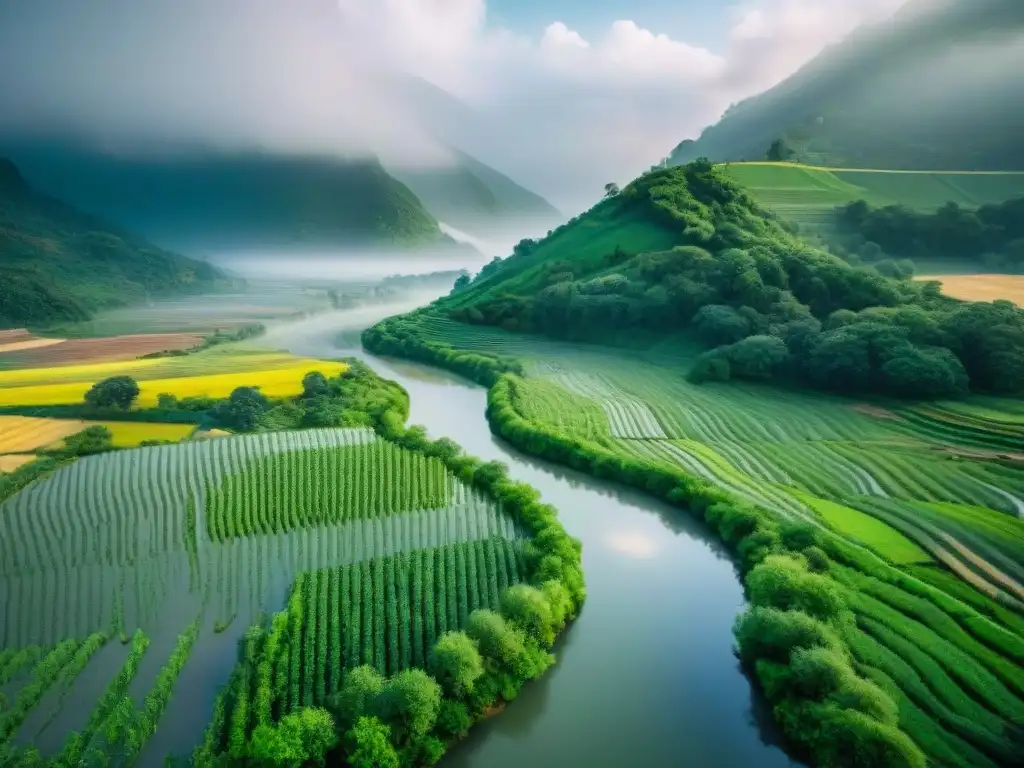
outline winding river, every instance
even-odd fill
[[[297,354],[321,357],[355,356],[365,359],[383,376],[401,382],[411,396],[411,423],[425,425],[432,436],[449,436],[474,455],[507,463],[512,477],[538,488],[546,502],[555,505],[567,530],[582,541],[588,598],[582,613],[556,647],[557,663],[540,681],[529,684],[503,713],[478,726],[441,764],[449,768],[547,766],[628,766],[638,768],[673,765],[771,768],[794,765],[774,742],[768,714],[732,654],[732,624],[745,602],[733,563],[702,524],[653,499],[523,455],[492,436],[485,418],[486,389],[442,371],[417,364],[373,357],[358,347],[358,331],[380,318],[407,309],[393,306],[327,314],[271,329],[266,341]]]

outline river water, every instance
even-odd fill
[[[545,501],[556,506],[565,528],[582,542],[588,597],[580,616],[557,643],[557,664],[542,679],[528,685],[504,712],[479,726],[441,762],[447,768],[485,768],[566,766],[651,768],[671,765],[769,768],[794,765],[774,742],[769,716],[732,654],[732,624],[745,602],[733,562],[699,521],[652,499],[524,455],[492,436],[485,418],[486,389],[445,372],[413,363],[377,358],[358,348],[358,331],[384,316],[404,311],[405,307],[375,308],[319,316],[272,329],[265,341],[298,354],[320,357],[357,356],[369,362],[382,376],[400,382],[411,397],[411,423],[425,425],[432,437],[452,437],[474,456],[507,463],[512,477],[538,488]]]

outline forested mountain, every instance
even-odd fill
[[[832,46],[780,85],[730,108],[718,123],[706,129],[697,141],[683,141],[669,157],[670,164],[682,164],[703,156],[717,162],[763,159],[774,141],[782,139],[782,154],[771,159],[790,159],[831,166],[948,170],[1024,170],[1024,77],[1024,4],[1018,0],[921,0],[907,4],[891,21],[857,30],[842,43]]]
[[[165,155],[151,149],[139,156],[111,154],[74,143],[17,144],[11,153],[28,179],[41,189],[90,212],[115,220],[157,241],[197,247],[352,244],[435,245],[446,241],[436,222],[409,188],[391,176],[376,159],[347,160],[334,158],[286,156],[252,152],[181,151]]]
[[[935,283],[919,284],[885,277],[872,268],[855,265],[801,241],[762,209],[738,186],[705,160],[647,174],[539,242],[523,240],[508,259],[492,261],[471,283],[437,305],[458,320],[581,340],[622,340],[680,335],[703,341],[710,350],[694,368],[694,378],[780,380],[843,392],[917,396],[947,396],[968,390],[1015,393],[1024,388],[1024,313],[1008,302],[962,303],[940,296]]]
[[[394,174],[412,189],[430,212],[440,220],[471,233],[484,236],[492,232],[500,232],[525,222],[554,223],[559,217],[558,211],[543,198],[524,188],[503,174],[461,151],[453,150],[453,163],[448,166],[421,169],[393,170]]]
[[[141,238],[33,190],[11,161],[0,158],[0,328],[40,324],[53,321],[85,319],[95,309],[140,301],[152,296],[214,289],[225,276],[213,266],[160,249]]]

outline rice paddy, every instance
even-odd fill
[[[0,741],[16,747],[32,744],[56,760],[77,759],[94,750],[115,765],[150,764],[164,756],[148,743],[164,729],[173,730],[175,747],[198,743],[210,710],[197,720],[192,696],[173,696],[175,690],[211,690],[206,666],[188,662],[194,656],[222,658],[222,685],[232,664],[224,655],[263,614],[300,601],[317,607],[344,587],[346,597],[337,614],[310,613],[309,631],[317,638],[329,637],[334,645],[305,644],[319,670],[336,651],[343,661],[316,686],[308,676],[295,681],[304,703],[310,686],[317,702],[334,686],[342,669],[366,662],[388,671],[419,663],[433,638],[458,625],[473,608],[494,605],[504,586],[519,582],[524,572],[522,533],[497,506],[457,480],[437,462],[384,442],[368,429],[317,429],[201,440],[87,456],[59,470],[0,504],[0,676],[9,680],[12,708],[0,716]],[[103,684],[89,713],[64,693],[85,677]],[[40,717],[54,724],[40,731]]]
[[[853,620],[841,628],[860,675],[882,687],[897,705],[899,726],[936,766],[1013,766],[1020,757],[1020,725],[1024,720],[1024,409],[1018,401],[976,397],[963,401],[920,404],[871,403],[741,383],[693,385],[687,381],[688,359],[685,344],[626,349],[570,344],[455,323],[438,315],[419,317],[418,328],[425,338],[460,349],[519,358],[528,376],[512,390],[514,410],[533,423],[649,465],[680,468],[786,520],[806,522],[826,531],[827,573],[838,584]]]
[[[904,205],[922,211],[932,211],[951,201],[965,207],[976,207],[1024,196],[1024,173],[1007,173],[904,171],[826,168],[785,163],[753,162],[728,164],[723,167],[731,178],[747,189],[757,202],[782,217],[812,228],[831,226],[834,207],[862,199],[875,206]]]

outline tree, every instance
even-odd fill
[[[484,672],[483,662],[475,642],[462,631],[446,633],[438,640],[429,654],[427,668],[430,673],[441,685],[446,693],[453,698],[462,698],[471,691],[475,682]]]
[[[227,402],[220,404],[216,411],[216,416],[228,426],[240,431],[249,431],[255,428],[261,416],[268,410],[269,404],[267,398],[255,387],[242,386],[235,389],[231,394]]]
[[[160,393],[157,397],[157,407],[162,410],[174,410],[178,409],[179,405],[177,397],[175,395],[167,393]]]
[[[335,717],[340,728],[344,730],[350,727],[362,716],[370,712],[376,699],[384,689],[385,679],[372,667],[364,665],[353,669],[346,677],[340,691],[328,698],[328,708]]]
[[[609,198],[617,196],[620,192],[620,188],[616,183],[612,182],[605,185],[604,187],[605,197]]]
[[[326,376],[322,373],[318,371],[311,371],[304,375],[302,383],[304,398],[311,398],[328,394],[329,388],[328,382]]]
[[[101,425],[94,425],[64,439],[64,451],[70,455],[83,456],[103,452],[111,449],[113,436],[109,429]]]
[[[287,715],[275,726],[264,724],[257,726],[250,740],[248,751],[251,758],[257,765],[299,767],[309,763],[323,765],[327,754],[338,742],[333,719],[327,711],[317,708],[305,708]]]
[[[784,341],[778,337],[767,335],[754,335],[746,338],[721,350],[728,361],[730,374],[734,377],[756,380],[769,380],[789,359],[789,351]]]
[[[86,403],[92,406],[102,408],[116,408],[128,411],[140,393],[139,384],[131,376],[121,375],[108,378],[92,386],[84,397]]]
[[[772,142],[766,154],[766,159],[771,162],[788,162],[795,154],[791,147],[784,139],[778,138]]]
[[[469,286],[471,279],[468,273],[464,272],[457,277],[454,283],[451,293],[455,293]]]
[[[346,762],[353,768],[399,768],[400,764],[398,755],[391,743],[391,729],[375,717],[360,717],[345,735]]]
[[[518,584],[508,589],[501,600],[501,612],[506,619],[520,628],[536,642],[545,647],[550,647],[554,641],[554,623],[550,604],[542,591],[528,584]]]
[[[390,678],[375,702],[376,713],[380,720],[391,727],[393,736],[397,745],[419,740],[433,727],[439,712],[441,700],[441,689],[437,682],[422,670],[413,668],[401,671]]]
[[[736,342],[748,335],[752,329],[749,320],[732,307],[725,305],[708,305],[701,308],[694,317],[693,323],[702,339],[712,345],[728,344]]]

